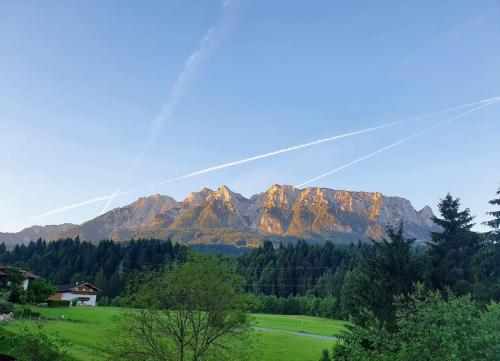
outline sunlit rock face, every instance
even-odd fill
[[[317,241],[354,242],[371,238],[378,239],[385,237],[386,226],[397,226],[403,221],[408,235],[421,240],[429,240],[429,231],[436,229],[432,222],[433,212],[428,206],[419,211],[415,210],[409,201],[402,198],[385,196],[380,193],[347,191],[324,188],[310,188],[300,189],[287,185],[273,185],[268,190],[248,198],[232,191],[225,185],[214,191],[207,188],[191,193],[183,200],[179,202],[168,196],[155,195],[141,198],[127,206],[114,209],[98,217],[80,225],[68,225],[54,228],[54,233],[45,236],[49,239],[78,236],[82,239],[95,240],[109,238],[119,241],[128,240],[132,238],[169,238],[175,241],[186,243],[216,243],[246,245],[256,245],[265,239],[293,241],[299,239]]]

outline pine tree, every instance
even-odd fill
[[[440,232],[431,232],[431,236],[432,240],[429,244],[429,254],[432,264],[432,271],[431,278],[434,286],[440,288],[451,286],[459,293],[467,293],[471,278],[470,267],[470,261],[478,246],[478,235],[470,230],[474,225],[472,222],[473,219],[468,208],[460,212],[460,199],[447,194],[438,205],[442,218],[434,217],[433,222],[443,230]]]
[[[498,209],[498,210],[486,213],[491,216],[494,217],[492,220],[484,222],[484,224],[492,228],[493,228],[493,233],[498,234],[500,234],[500,209]],[[500,206],[500,189],[499,187],[496,193],[498,197],[498,198],[489,201],[489,203],[493,205]]]

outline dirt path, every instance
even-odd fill
[[[253,327],[254,330],[262,332],[266,332],[283,333],[289,334],[306,337],[314,338],[324,340],[337,340],[337,338],[333,336],[328,336],[312,334],[301,332],[290,331],[275,329],[259,327]]]

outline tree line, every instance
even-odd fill
[[[394,322],[395,313],[394,296],[411,293],[415,283],[422,283],[429,290],[449,290],[458,296],[470,294],[473,300],[482,305],[500,300],[500,244],[499,240],[500,212],[496,211],[490,213],[494,218],[486,224],[492,227],[492,232],[480,233],[472,231],[473,219],[469,209],[461,209],[460,200],[447,194],[438,205],[440,215],[433,218],[434,223],[440,227],[440,231],[431,233],[431,241],[416,248],[416,240],[404,236],[404,227],[387,228],[387,238],[349,246],[336,246],[329,242],[319,245],[309,245],[303,242],[275,248],[270,242],[238,258],[238,271],[245,277],[247,290],[258,295],[276,296],[281,302],[280,306],[273,305],[274,299],[260,296],[263,311],[277,309],[282,313],[288,313],[287,306],[294,307],[298,300],[307,300],[295,296],[330,298],[330,318],[357,317],[367,307],[383,320]],[[500,201],[496,199],[490,204],[499,205]]]
[[[473,219],[468,209],[461,209],[460,200],[447,195],[439,203],[440,215],[432,220],[441,228],[424,247],[414,247],[416,240],[404,236],[404,227],[388,228],[386,238],[340,248],[331,243],[312,245],[302,242],[292,245],[273,247],[271,242],[238,257],[208,256],[190,252],[186,247],[158,241],[135,241],[125,245],[104,241],[96,245],[78,240],[64,240],[47,244],[41,240],[9,251],[1,249],[0,256],[20,266],[41,266],[42,262],[53,262],[68,268],[50,270],[47,277],[55,279],[73,278],[77,274],[99,281],[100,273],[106,282],[112,283],[114,274],[122,281],[121,287],[112,284],[123,296],[124,313],[116,326],[115,337],[111,345],[112,359],[193,360],[258,359],[258,347],[251,335],[247,312],[298,313],[347,319],[346,330],[338,335],[340,339],[331,350],[325,350],[320,360],[401,360],[498,360],[500,312],[500,211],[490,212],[494,219],[486,223],[493,229],[485,234],[472,231]],[[87,259],[77,252],[79,248],[88,249]],[[500,206],[500,199],[494,199],[491,204]],[[37,246],[45,252],[35,252]]]
[[[473,219],[468,209],[461,209],[460,200],[447,194],[439,204],[440,215],[432,220],[442,229],[431,234],[431,242],[421,247],[415,247],[416,240],[404,237],[403,228],[387,230],[387,239],[341,246],[328,242],[321,244],[309,244],[304,241],[275,247],[270,241],[241,255],[226,249],[222,251],[234,254],[224,257],[245,281],[244,286],[246,291],[254,295],[252,303],[255,309],[264,312],[294,313],[298,310],[307,310],[306,314],[315,314],[332,318],[346,318],[357,314],[367,306],[384,319],[394,318],[395,310],[392,304],[394,295],[409,293],[415,282],[422,282],[428,289],[437,290],[451,289],[456,296],[471,294],[473,299],[483,304],[500,299],[500,245],[498,241],[498,232],[479,233],[472,231]],[[184,263],[191,251],[188,247],[167,241],[151,240],[135,240],[125,243],[118,243],[108,240],[93,243],[82,241],[77,238],[48,242],[40,239],[25,245],[18,245],[10,251],[0,243],[0,264],[10,265],[31,271],[56,285],[81,281],[91,282],[103,290],[102,296],[108,301],[123,294],[130,276],[144,269],[158,270],[172,263]],[[494,219],[487,224],[497,231],[499,226],[499,211],[491,212]],[[498,205],[499,200],[492,200],[492,205]],[[316,299],[328,299],[321,302]]]
[[[0,264],[13,266],[30,271],[56,285],[86,281],[94,284],[103,291],[102,297],[113,298],[119,296],[123,291],[129,275],[146,268],[159,269],[173,262],[184,262],[189,251],[187,247],[167,241],[151,240],[133,240],[125,244],[116,243],[110,240],[104,240],[97,243],[82,241],[78,238],[73,239],[69,238],[51,242],[39,239],[26,245],[16,245],[12,250],[8,250],[4,244],[0,244]]]

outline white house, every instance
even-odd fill
[[[41,278],[40,277],[31,273],[30,272],[15,268],[8,266],[0,266],[0,283],[7,285],[11,283],[8,280],[8,273],[11,271],[16,271],[20,273],[23,277],[24,278],[23,283],[23,289],[27,291],[29,284],[30,280],[37,279]]]
[[[59,286],[55,294],[49,297],[49,300],[61,300],[72,301],[76,299],[76,306],[96,306],[96,301],[97,295],[102,292],[99,288],[87,282],[82,282],[80,283]]]

